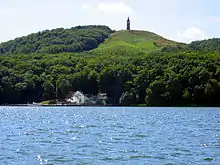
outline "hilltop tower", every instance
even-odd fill
[[[130,20],[128,16],[127,23],[127,30],[130,30]]]

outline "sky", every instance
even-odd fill
[[[129,15],[131,22],[131,29],[136,30],[147,30],[158,34],[169,39],[181,42],[189,43],[192,41],[220,37],[220,12],[219,8],[220,4],[220,0],[0,0],[0,43],[19,37],[47,29],[64,28],[69,28],[80,25],[106,25],[115,30],[121,30],[126,28],[126,20]]]

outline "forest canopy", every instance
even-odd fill
[[[37,42],[37,33],[20,39],[27,42],[23,43],[17,39],[4,43],[0,45],[2,54],[0,58],[0,104],[10,104],[40,102],[44,100],[64,99],[69,91],[80,91],[86,94],[96,95],[100,92],[106,93],[108,97],[108,104],[127,105],[168,106],[187,106],[192,105],[207,106],[219,106],[220,90],[220,55],[219,51],[220,39],[213,39],[201,41],[197,41],[190,44],[171,44],[158,48],[153,47],[154,51],[147,51],[139,48],[135,41],[133,46],[119,42],[120,39],[114,42],[108,42],[113,45],[105,45],[108,43],[103,43],[106,38],[114,40],[113,35],[109,35],[114,31],[104,26],[86,26],[69,29],[67,31],[78,31],[73,33],[76,38],[68,36],[68,32],[64,33],[66,37],[65,42],[72,40],[78,40],[83,45],[80,50],[69,51],[53,52],[45,52],[47,41],[51,47],[52,39],[56,38],[52,31],[39,34],[43,39],[40,49],[31,48],[33,53],[18,52],[29,43],[34,46],[33,41]],[[61,37],[59,44],[65,47],[64,41]],[[79,44],[79,42],[70,42],[73,47]],[[56,29],[55,32],[64,31],[63,29]],[[120,47],[115,47],[119,43]],[[47,37],[43,36],[48,33]],[[138,36],[135,39],[136,42]]]
[[[95,48],[107,38],[113,31],[109,27],[105,26],[79,26],[69,29],[59,28],[51,30],[47,30],[29,35],[24,37],[17,38],[13,40],[0,44],[0,54],[29,54],[34,52],[41,53],[51,53],[56,54],[54,53],[69,52],[78,52],[87,51]]]

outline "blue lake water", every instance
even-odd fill
[[[69,165],[80,164],[132,164],[139,165],[147,164],[160,165],[185,165],[193,164],[204,165],[208,164],[215,165],[220,165],[220,108],[151,108],[99,107],[0,107],[0,165],[31,165],[46,164],[50,165],[55,164]]]

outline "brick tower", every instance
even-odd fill
[[[127,23],[127,30],[130,30],[130,20],[128,16]]]

